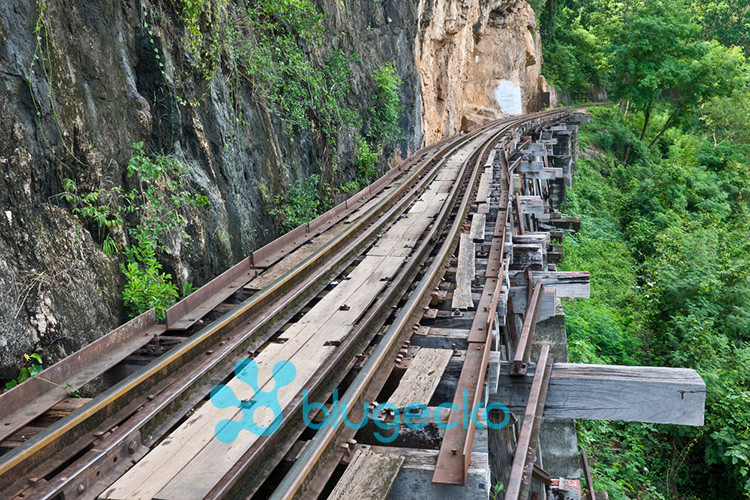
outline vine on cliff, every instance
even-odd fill
[[[122,296],[124,305],[139,314],[153,307],[158,319],[162,319],[167,308],[172,305],[179,296],[177,287],[172,281],[172,275],[162,272],[162,266],[156,256],[157,251],[168,251],[163,240],[168,234],[176,232],[187,241],[190,237],[185,230],[186,218],[185,212],[188,207],[202,207],[208,205],[208,198],[192,191],[185,180],[185,166],[172,156],[158,154],[152,157],[145,154],[142,142],[133,144],[134,152],[128,163],[127,175],[138,183],[138,187],[127,191],[117,186],[104,187],[81,195],[74,181],[66,179],[64,183],[65,192],[60,197],[71,204],[73,213],[94,222],[100,232],[104,230],[103,250],[110,256],[120,252],[111,232],[115,228],[126,228],[130,240],[123,250],[124,260],[120,267],[126,278],[126,284]]]

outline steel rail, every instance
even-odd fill
[[[377,372],[381,371],[395,347],[400,345],[398,341],[420,315],[425,302],[431,299],[430,294],[442,274],[445,263],[450,256],[456,244],[456,236],[462,227],[471,200],[471,196],[465,196],[446,239],[449,243],[443,245],[424,275],[395,319],[371,354],[368,360],[339,401],[351,408],[355,408]],[[318,461],[331,446],[341,428],[346,426],[341,425],[343,416],[338,414],[337,422],[332,418],[315,434],[271,496],[271,500],[288,500],[298,495],[313,471]],[[518,120],[512,120],[486,142],[485,146],[497,140],[515,126],[538,119],[557,115],[561,111],[555,111],[535,115]],[[474,186],[478,178],[479,169],[475,168],[469,185]]]
[[[43,379],[61,384],[66,381],[75,387],[80,388],[150,341],[154,337],[173,329],[183,329],[191,325],[213,308],[205,306],[223,301],[240,287],[227,285],[246,283],[284,255],[292,252],[320,232],[354,211],[370,197],[376,196],[401,174],[420,162],[423,166],[434,160],[434,155],[448,144],[464,140],[459,136],[453,136],[423,148],[396,167],[390,170],[375,182],[309,223],[302,225],[258,250],[171,307],[166,312],[166,325],[162,323],[156,324],[151,310],[118,327],[107,334],[48,368],[39,374],[39,378],[31,378],[10,391],[0,394],[0,407],[11,408],[2,418],[3,424],[0,428],[0,442],[66,397],[67,393],[58,387],[43,381]],[[254,262],[262,267],[253,267]]]
[[[264,312],[286,289],[299,290],[298,281],[310,274],[315,274],[316,279],[324,277],[324,272],[313,273],[315,263],[323,269],[330,269],[334,264],[325,265],[331,254],[355,237],[360,230],[371,235],[395,216],[396,209],[403,210],[428,178],[436,174],[441,162],[430,170],[434,157],[419,163],[417,169],[392,193],[362,216],[345,231],[314,254],[263,290],[252,296],[232,312],[228,313],[176,348],[115,386],[66,418],[55,424],[12,452],[0,458],[0,486],[4,490],[22,486],[24,473],[34,473],[38,476],[45,475],[48,471],[38,469],[49,456],[62,453],[62,447],[70,448],[71,440],[77,441],[97,428],[120,410],[132,406],[131,402],[140,400],[163,378],[176,372],[208,348],[219,342],[228,330],[243,326],[254,312]],[[485,127],[442,146],[436,156],[446,150],[454,150],[484,131]],[[146,413],[152,416],[177,398],[179,391],[168,391],[171,395],[160,407]],[[381,218],[379,223],[368,228],[371,221],[394,202],[395,207],[387,212],[392,216]],[[211,367],[232,353],[225,347],[221,356],[213,356]],[[120,434],[120,441],[109,446],[110,453],[130,437]],[[195,383],[208,369],[191,376],[187,383]],[[49,498],[62,487],[58,485],[54,490],[47,488]],[[66,450],[71,455],[83,448],[79,446]],[[411,196],[396,202],[405,192],[412,192]],[[252,331],[234,343],[238,345],[250,335]],[[297,292],[285,304],[299,296]],[[355,246],[364,246],[363,241]],[[429,175],[422,176],[429,169]],[[423,182],[417,182],[421,176]]]
[[[596,500],[596,494],[593,487],[593,483],[591,474],[586,453],[584,448],[580,448],[580,459],[583,472],[586,483],[586,488],[588,495],[589,500]]]
[[[399,340],[404,332],[411,330],[411,326],[423,311],[425,295],[433,290],[447,260],[451,255],[455,246],[455,236],[462,226],[464,217],[459,215],[455,219],[445,243],[395,319],[371,354],[366,364],[353,381],[346,392],[338,401],[354,409],[377,372],[384,368],[394,348],[400,345]],[[335,424],[332,417],[315,435],[310,441],[291,469],[271,496],[271,500],[287,500],[295,497],[305,481],[309,480],[313,468],[336,438],[337,430],[345,427],[342,420],[343,416],[339,416]],[[473,185],[478,177],[478,170],[475,170],[469,185]],[[471,155],[464,164],[461,174],[465,174],[465,167],[476,155]],[[464,205],[467,210],[470,197],[464,196]],[[459,207],[460,215],[465,212]],[[454,187],[457,191],[458,183]]]
[[[460,374],[446,430],[440,448],[432,481],[439,484],[464,485],[469,467],[475,429],[473,419],[469,419],[468,425],[465,429],[461,424],[464,404],[464,393],[472,395],[466,402],[469,408],[474,408],[475,403],[481,399],[484,380],[492,342],[492,330],[503,283],[505,246],[508,218],[508,194],[510,190],[510,176],[507,170],[501,173],[503,180],[501,199],[500,205],[493,233],[488,259],[483,290],[470,330],[465,358]],[[504,155],[501,155],[501,168],[505,168]],[[486,293],[490,288],[493,293]],[[451,426],[452,421],[458,424]]]

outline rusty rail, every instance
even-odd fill
[[[552,369],[552,360],[549,356],[549,345],[544,345],[541,350],[530,392],[514,455],[509,479],[505,496],[505,500],[526,500],[533,472],[533,468],[539,432],[541,425],[547,390]]]
[[[581,452],[580,456],[583,473],[586,481],[586,487],[588,491],[589,496],[589,500],[596,500],[595,493],[593,486],[593,482],[588,462],[586,453],[584,448],[581,448]]]
[[[268,332],[274,321],[298,307],[305,295],[348,264],[349,257],[372,241],[379,229],[407,205],[426,181],[436,173],[443,160],[432,166],[433,158],[422,160],[427,153],[421,153],[421,157],[408,161],[422,164],[395,191],[357,220],[344,232],[298,266],[160,359],[124,380],[80,409],[0,459],[0,487],[7,491],[20,486],[29,476],[42,477],[52,471],[43,461],[54,456],[57,464],[86,449],[99,433],[99,444],[62,472],[54,482],[38,482],[34,489],[40,498],[53,498],[61,493],[67,496],[90,486],[100,471],[116,470],[110,462],[113,458],[136,459],[146,451],[146,446],[159,438],[188,408],[208,382],[226,371],[218,366],[229,361]],[[224,274],[191,304],[183,303],[172,315],[172,323],[193,319],[190,313],[215,298],[230,283],[243,280],[257,272],[252,268],[268,265],[289,248],[310,237],[356,207],[368,192],[382,190],[389,181],[402,174],[401,169],[393,169],[375,184],[330,211],[325,217],[298,228],[279,244],[261,249]],[[444,141],[447,146],[441,149],[434,145],[424,150],[453,151],[489,128],[511,122],[505,131],[519,124],[534,123],[560,115],[559,110],[520,120],[497,122],[472,134]],[[480,371],[473,386],[475,401],[480,397],[491,341],[493,315],[484,319],[484,349],[477,349],[480,356],[470,365]],[[501,246],[498,276],[491,302],[496,306],[502,279],[502,250]],[[147,340],[165,330],[164,325],[154,325],[152,320],[146,328]],[[132,412],[141,407],[134,417],[113,429],[122,419],[122,412]],[[465,456],[470,455],[471,439],[471,435],[462,447]],[[465,206],[459,213],[458,224],[467,212]],[[442,252],[451,252],[452,244],[444,245]],[[478,178],[476,168],[472,175],[473,184]],[[198,358],[201,351],[212,356]],[[401,321],[410,324],[411,316]]]
[[[544,289],[541,277],[536,282],[530,299],[527,303],[526,312],[521,333],[514,357],[510,374],[514,376],[522,376],[526,374],[530,357],[531,347],[534,337],[535,330]]]
[[[37,376],[28,379],[12,390],[0,394],[0,407],[8,411],[0,419],[0,442],[68,396],[68,392],[84,385],[113,366],[123,358],[149,342],[155,335],[159,335],[165,331],[165,326],[156,324],[154,317],[154,309],[150,310],[142,314],[41,372]],[[68,382],[68,390],[63,389]]]
[[[513,189],[511,173],[504,154],[501,157],[501,174],[505,180],[500,204],[506,208],[504,212],[499,211],[494,230],[483,290],[469,335],[466,358],[459,378],[451,412],[448,421],[448,427],[443,438],[432,483],[451,485],[464,485],[467,478],[475,430],[474,421],[470,419],[466,429],[461,425],[450,426],[451,422],[461,422],[464,404],[473,409],[476,402],[481,400],[486,372],[492,341],[492,329],[503,280],[505,245],[509,215],[507,208],[508,200]],[[533,330],[538,314],[539,302],[529,315],[534,323],[524,330],[528,339],[533,339]],[[534,120],[530,124],[537,125],[540,121]],[[518,209],[519,221],[523,217]],[[470,396],[465,400],[464,391]],[[529,353],[525,353],[527,363]],[[505,148],[511,147],[506,143]]]
[[[342,404],[346,403],[348,408],[356,408],[370,385],[386,361],[395,355],[392,351],[400,345],[399,341],[405,333],[410,335],[411,327],[423,312],[423,308],[431,298],[431,292],[439,281],[444,265],[454,250],[456,237],[461,228],[468,209],[470,197],[464,196],[462,204],[446,239],[450,243],[443,245],[440,251],[402,309],[397,317],[385,333],[383,338],[370,356],[366,364],[349,387],[347,391],[340,399]],[[339,421],[334,424],[332,418],[315,436],[309,443],[292,468],[273,494],[272,500],[290,499],[309,486],[314,468],[321,457],[336,449],[340,433],[346,428]],[[436,219],[443,220],[448,216],[452,203],[446,203]],[[474,168],[469,185],[473,186],[478,181],[479,169]],[[476,152],[465,161],[462,168],[464,172],[468,164],[476,159]],[[458,193],[459,182],[454,187],[449,198],[455,200]]]

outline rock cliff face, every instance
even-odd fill
[[[74,179],[81,189],[128,185],[126,167],[134,142],[143,141],[148,151],[171,153],[185,165],[190,184],[209,197],[208,208],[188,211],[186,232],[193,238],[170,237],[159,259],[178,282],[203,283],[276,236],[259,186],[279,187],[319,171],[323,151],[312,130],[290,136],[282,133],[283,125],[249,89],[220,75],[209,83],[186,75],[193,64],[181,45],[181,26],[172,2],[155,0],[132,2],[47,0],[46,4],[17,0],[6,0],[0,10],[0,196],[0,379],[8,380],[17,374],[21,354],[39,350],[50,362],[85,345],[127,319],[120,296],[124,283],[119,256],[107,256],[102,250],[101,232],[91,223],[82,222],[60,198],[64,178]],[[361,0],[317,0],[318,7],[325,15],[325,43],[309,48],[308,57],[319,60],[334,46],[348,46],[362,58],[352,66],[350,102],[365,116],[372,101],[372,70],[392,61],[403,83],[399,92],[404,110],[401,126],[404,139],[393,160],[460,129],[462,120],[480,120],[501,112],[494,93],[503,80],[520,87],[525,110],[533,105],[540,77],[541,54],[533,13],[524,1],[496,2],[481,0],[410,0],[406,2]],[[344,130],[339,137],[339,181],[353,179],[353,133]],[[125,242],[126,233],[112,231],[119,243]],[[161,20],[150,35],[147,25],[155,19]]]
[[[524,1],[508,0],[419,0],[419,31],[416,49],[417,68],[421,77],[424,139],[428,143],[499,116],[537,110],[537,92],[549,90],[541,73],[542,58],[541,39],[537,32],[536,17],[530,5]]]

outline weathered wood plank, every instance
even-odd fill
[[[369,450],[361,451],[356,452],[354,457],[328,498],[334,500],[360,499],[365,500],[384,500],[388,495],[405,459],[404,457],[396,454],[379,454]]]
[[[532,215],[540,221],[546,221],[550,220],[550,215],[544,199],[537,196],[519,196],[518,198],[522,213],[525,215]]]
[[[472,220],[470,234],[472,240],[476,242],[481,242],[485,240],[485,236],[486,216],[484,213],[476,213],[472,215]]]
[[[552,152],[545,150],[534,150],[530,149],[526,148],[528,149],[521,150],[521,154],[527,155],[535,157],[551,156]]]
[[[531,161],[521,160],[515,169],[515,172],[520,173],[524,173],[537,172],[544,169],[544,161]]]
[[[526,310],[526,304],[528,297],[528,291],[526,287],[510,287],[510,297],[513,303],[513,312],[516,314],[524,314]],[[556,293],[554,289],[545,290],[542,295],[542,300],[539,315],[539,321],[555,315],[555,305]]]
[[[485,167],[493,167],[495,157],[498,151],[497,149],[492,149],[489,154],[488,157],[487,161],[485,163]]]
[[[336,348],[334,341],[341,340],[351,329],[350,325],[364,312],[403,262],[405,256],[445,201],[445,193],[431,188],[454,182],[460,164],[454,156],[454,168],[441,169],[442,180],[434,181],[407,215],[386,232],[378,247],[370,250],[367,257],[349,274],[349,279],[339,285],[314,306],[302,319],[282,334],[286,343],[269,345],[255,360],[260,367],[258,386],[267,391],[275,383],[270,372],[279,360],[290,360],[296,368],[296,376],[291,383],[279,388],[278,401],[283,409],[301,390],[318,368],[325,363]],[[101,497],[110,499],[139,497],[187,500],[202,498],[223,476],[257,439],[256,435],[249,432],[241,432],[233,443],[223,443],[216,439],[214,431],[217,423],[226,418],[238,420],[241,416],[241,410],[228,408],[218,409],[206,403]],[[228,384],[240,401],[252,398],[252,388],[234,378]],[[274,415],[259,410],[253,420],[262,427],[271,424]]]
[[[519,270],[524,271],[528,269],[534,271],[540,271],[546,268],[546,247],[533,244],[515,244],[514,242],[512,249],[513,260],[511,265],[509,266],[511,270]]]
[[[388,400],[401,410],[411,403],[420,403],[427,404],[438,385],[444,371],[452,357],[453,352],[449,349],[443,349],[421,348],[410,363],[397,388]]]
[[[393,277],[404,261],[401,257],[368,256],[348,275],[350,279],[342,282],[318,302],[318,304],[300,319],[299,323],[323,323],[339,325],[352,324],[363,314],[378,294],[388,284],[388,279]]]
[[[545,288],[555,288],[557,297],[566,298],[590,298],[590,276],[588,272],[564,272],[542,271],[533,271],[533,279],[542,278]],[[527,280],[526,273],[522,271],[509,271],[511,285],[524,288],[527,286]]]
[[[563,177],[563,170],[560,168],[556,168],[546,168],[533,172],[529,172],[525,174],[528,179],[533,179],[538,181],[547,180],[554,180]]]
[[[547,232],[528,232],[523,235],[513,235],[512,238],[514,244],[535,244],[544,247],[548,246],[550,242],[550,234]]]
[[[492,173],[491,172],[491,168],[485,168],[484,172],[481,175],[478,188],[476,199],[476,203],[486,203],[488,199],[490,190],[490,185]]]
[[[382,454],[401,456],[405,459],[387,500],[422,499],[463,500],[474,498],[488,498],[490,485],[489,468],[487,453],[476,452],[472,453],[465,487],[446,486],[432,483],[431,479],[437,462],[438,450],[433,450],[396,447],[372,446],[370,451]],[[357,497],[351,496],[347,498],[355,499]]]
[[[675,368],[554,363],[544,413],[544,417],[630,421],[697,426],[704,425],[706,387],[704,382],[694,369]],[[519,411],[525,407],[535,365],[530,365],[526,377],[509,377],[511,362],[502,362],[497,393],[490,396],[490,401],[503,403],[513,411]]]
[[[457,269],[456,276],[456,288],[453,295],[452,308],[465,310],[469,309],[473,309],[474,305],[471,295],[471,290],[472,282],[475,276],[475,245],[469,234],[461,234],[460,238]]]

